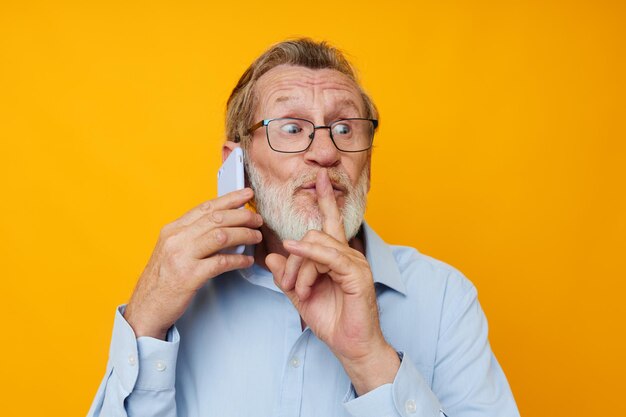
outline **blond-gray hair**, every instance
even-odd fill
[[[256,122],[253,118],[256,109],[257,99],[255,92],[255,85],[260,77],[273,68],[283,64],[306,67],[312,69],[331,69],[339,71],[349,77],[355,84],[361,93],[366,113],[364,117],[378,119],[378,112],[376,106],[360,85],[357,78],[355,69],[345,57],[341,51],[325,42],[317,42],[308,38],[302,38],[280,42],[272,46],[254,61],[241,77],[228,99],[226,111],[226,139],[236,142],[241,142],[241,146],[246,150],[251,136],[247,130]]]

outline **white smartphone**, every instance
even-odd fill
[[[244,171],[243,152],[241,148],[235,148],[226,159],[220,168],[217,175],[218,179],[218,197],[219,197],[230,192],[243,189],[245,185]],[[244,253],[245,245],[238,245],[238,246],[222,250],[221,253],[237,254]]]

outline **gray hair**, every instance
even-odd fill
[[[306,67],[312,69],[331,69],[339,71],[349,77],[355,83],[361,94],[365,109],[367,118],[378,118],[378,112],[376,106],[360,85],[356,75],[356,71],[340,50],[324,42],[317,42],[308,38],[301,38],[281,42],[272,46],[254,61],[241,77],[232,92],[227,102],[226,115],[226,139],[236,142],[241,142],[241,146],[246,150],[251,136],[248,130],[253,123],[259,122],[252,119],[256,110],[257,100],[255,92],[255,85],[260,77],[273,68],[283,64]]]

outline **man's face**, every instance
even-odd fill
[[[269,147],[264,127],[255,131],[247,152],[247,171],[252,186],[255,190],[257,209],[267,224],[281,239],[301,239],[308,229],[321,229],[321,221],[315,187],[317,172],[322,168],[327,168],[334,190],[338,205],[342,212],[348,240],[356,234],[363,218],[366,196],[369,185],[369,151],[349,153],[339,151],[332,142],[327,128],[316,130],[315,138],[306,152],[291,154],[275,152]],[[316,70],[302,67],[281,65],[265,73],[258,81],[256,88],[258,100],[254,121],[273,118],[292,117],[308,119],[316,125],[327,125],[340,118],[364,117],[365,109],[360,93],[353,81],[338,71],[326,69]]]

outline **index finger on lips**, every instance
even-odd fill
[[[322,230],[341,242],[346,242],[345,232],[342,217],[336,201],[332,185],[326,169],[322,168],[317,174],[316,183],[316,190],[318,203],[323,222]]]

